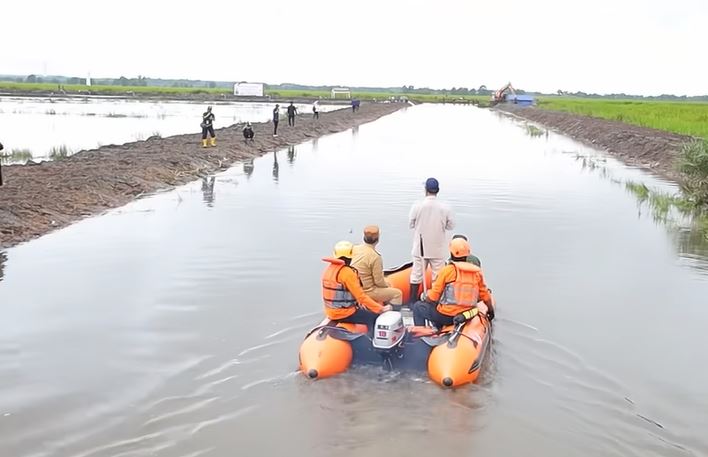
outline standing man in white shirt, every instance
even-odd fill
[[[413,264],[410,279],[410,293],[409,304],[418,301],[420,285],[423,281],[425,269],[429,263],[431,267],[434,280],[439,270],[444,266],[448,253],[448,244],[445,232],[454,229],[455,225],[450,207],[436,198],[439,191],[439,184],[436,178],[427,178],[425,185],[426,196],[423,200],[415,203],[412,207],[409,214],[409,225],[414,231],[412,254],[413,258]]]

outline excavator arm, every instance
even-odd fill
[[[513,87],[510,82],[505,85],[505,86],[498,90],[494,93],[493,102],[495,104],[500,103],[504,101],[504,95],[506,91],[510,91],[512,94],[516,95],[516,93]]]

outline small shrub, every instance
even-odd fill
[[[701,205],[708,205],[708,140],[696,140],[683,145],[678,160],[678,169],[684,176],[683,188],[687,195]]]
[[[65,159],[72,153],[66,145],[62,145],[60,146],[55,146],[50,149],[49,157],[53,160],[60,160]]]

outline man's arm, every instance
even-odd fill
[[[372,312],[379,314],[383,311],[383,306],[378,303],[368,296],[363,290],[356,274],[351,268],[345,268],[340,269],[339,278],[340,280],[357,301],[360,304]]]
[[[492,304],[491,295],[488,289],[484,280],[482,272],[480,270],[479,275],[479,297],[488,307],[492,308]]]
[[[455,276],[454,268],[449,268],[449,265],[447,265],[441,269],[431,287],[426,293],[427,302],[428,301],[436,303],[440,300],[442,293],[447,282],[455,281],[454,275]]]
[[[416,204],[413,204],[409,212],[409,228],[414,229],[417,218],[419,210],[419,206],[418,203],[414,203]]]
[[[450,230],[454,229],[455,225],[455,223],[453,215],[451,210],[449,206],[445,206],[446,221],[445,228],[446,230]]]

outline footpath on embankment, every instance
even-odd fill
[[[216,130],[216,147],[201,148],[201,133],[186,134],[102,147],[77,153],[65,159],[25,165],[6,165],[2,167],[4,185],[0,187],[0,248],[9,247],[45,234],[85,217],[121,206],[145,194],[182,185],[216,171],[223,170],[237,161],[250,159],[278,149],[370,122],[408,106],[404,103],[362,103],[356,113],[347,108],[320,114],[318,121],[309,114],[297,116],[295,126],[289,127],[286,118],[279,122],[278,137],[273,137],[273,122],[253,123],[254,139],[251,143],[244,140],[242,132],[243,123]]]
[[[682,144],[692,141],[692,137],[599,118],[532,107],[522,107],[511,104],[501,104],[492,108],[545,126],[568,136],[592,147],[606,151],[629,165],[647,169],[659,175],[678,183],[682,182],[683,177],[675,168],[675,162],[679,154]]]

